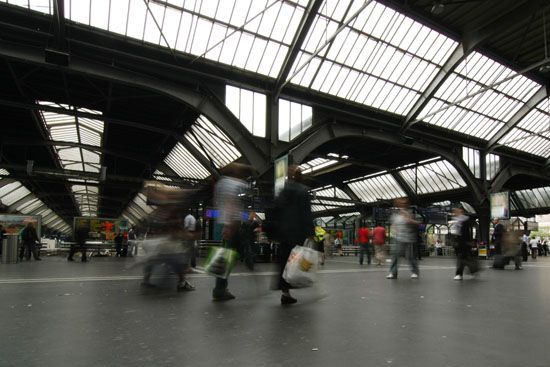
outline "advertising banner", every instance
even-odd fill
[[[39,238],[41,237],[41,216],[14,215],[8,214],[0,214],[0,223],[3,227],[7,234],[19,234],[24,227],[30,222],[33,223],[36,230]]]
[[[76,234],[80,228],[88,228],[88,238],[91,239],[106,241],[113,241],[116,234],[119,230],[123,233],[129,231],[129,224],[127,220],[123,219],[106,218],[86,217],[74,217],[74,229]]]

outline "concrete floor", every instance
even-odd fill
[[[293,291],[300,303],[285,308],[280,305],[278,292],[268,290],[273,266],[261,263],[253,274],[238,267],[230,280],[230,289],[238,299],[224,303],[211,302],[212,278],[203,274],[192,274],[189,279],[198,287],[195,292],[179,293],[174,292],[175,279],[156,281],[171,288],[143,292],[139,287],[140,267],[128,268],[133,259],[97,258],[88,263],[68,263],[61,258],[51,257],[42,261],[0,266],[0,366],[255,366],[313,366],[317,367],[354,366],[550,366],[550,258],[542,258],[526,263],[523,271],[486,269],[477,280],[453,281],[454,263],[452,259],[426,259],[421,262],[420,280],[409,280],[409,272],[403,264],[397,280],[385,280],[387,269],[357,264],[357,257],[330,259],[321,272],[317,287]]]

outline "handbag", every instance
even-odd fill
[[[205,272],[216,277],[224,279],[228,277],[232,270],[238,258],[238,254],[235,250],[227,248],[214,246],[216,247],[211,247],[211,248],[205,262],[204,269],[205,267]]]
[[[292,250],[287,261],[283,274],[283,279],[293,287],[297,288],[310,286],[315,282],[317,269],[319,261],[318,251],[302,246],[295,246]]]

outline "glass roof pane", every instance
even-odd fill
[[[351,200],[351,198],[343,191],[339,188],[332,186],[326,186],[328,187],[324,187],[312,190],[310,191],[313,193],[317,196],[326,197],[331,197]]]
[[[8,205],[9,206],[13,204],[19,200],[25,197],[30,194],[31,194],[29,190],[25,187],[19,183],[19,187],[16,188],[10,192],[5,195],[1,195],[1,201],[4,205]]]
[[[24,213],[27,213],[37,208],[43,204],[39,199],[35,198],[22,204],[15,208],[16,211]]]
[[[474,52],[462,61],[436,92],[434,96],[420,113],[420,119],[430,124],[442,127],[486,140],[491,139],[494,135],[529,99],[541,86],[537,83],[521,75],[517,75],[514,71],[477,52]],[[496,86],[493,85],[506,79],[510,79]],[[449,107],[452,102],[458,104]],[[479,94],[473,96],[474,92]]]
[[[381,199],[390,199],[407,196],[405,193],[391,174],[379,174],[377,175],[372,175],[365,178],[354,179],[346,182],[351,190],[364,202],[375,202]]]
[[[31,10],[36,11],[47,14],[53,14],[53,7],[52,0],[3,0],[0,2],[7,2],[8,4],[23,7]]]
[[[71,20],[121,34],[165,47],[166,43],[161,35],[160,26],[169,47],[199,57],[203,57],[254,72],[276,77],[299,25],[305,10],[304,1],[294,2],[274,0],[254,0],[165,1],[159,0],[148,2],[150,11],[143,0],[86,0],[76,6],[76,0],[72,0],[67,7],[66,16]]]
[[[530,209],[545,208],[550,207],[550,187],[543,187],[541,188],[529,189],[525,190],[515,191],[516,196],[517,196],[525,209]]]
[[[550,99],[546,99],[542,101],[533,109],[518,123],[516,127],[506,134],[498,143],[505,146],[547,158],[550,158]]]
[[[177,174],[181,177],[187,178],[202,179],[206,178],[210,175],[207,169],[202,166],[199,162],[181,143],[177,143],[165,159],[164,162]]]
[[[320,67],[305,64],[308,58],[334,34],[339,24],[346,20],[360,8],[364,2],[357,0],[352,3],[350,10],[346,15],[348,1],[333,2],[325,0],[301,49],[302,53],[297,57],[289,77],[291,83],[297,84],[383,110],[404,115],[439,69],[456,46],[456,42],[373,0],[342,32],[337,35],[331,45],[324,48],[314,60]]]
[[[231,140],[215,125],[204,116],[201,114],[192,126],[190,130],[185,133],[184,138],[188,140],[195,148],[203,154],[206,159],[211,159],[217,168],[222,168],[242,156]]]
[[[316,158],[314,159],[304,163],[299,166],[302,170],[303,175],[304,174],[310,174],[318,170],[328,167],[332,166],[338,163],[338,161],[336,160],[331,160],[323,158]]]
[[[399,171],[400,174],[412,190],[419,194],[425,194],[450,190],[466,187],[466,184],[456,169],[447,160],[443,160],[434,162]]]

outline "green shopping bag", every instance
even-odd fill
[[[226,279],[229,275],[235,265],[238,258],[238,255],[236,251],[228,248],[220,247],[211,247],[204,266],[205,272],[209,274],[219,278]]]

